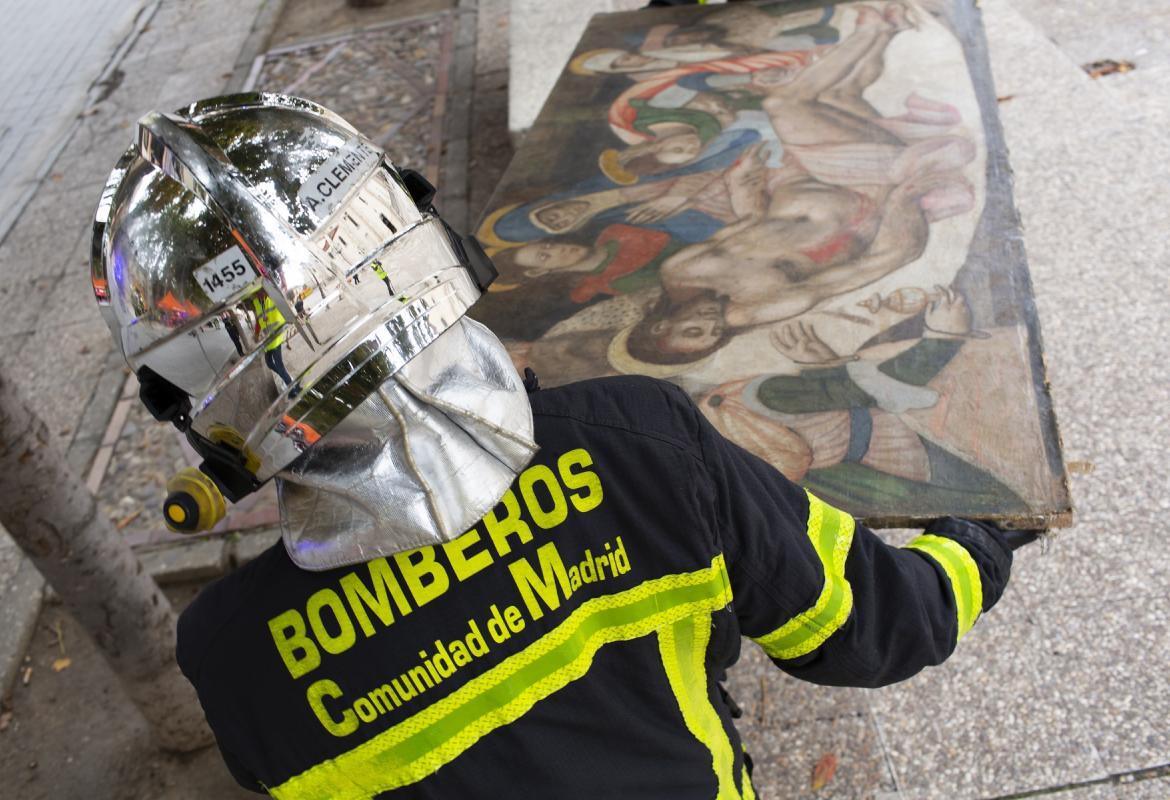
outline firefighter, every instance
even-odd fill
[[[284,365],[282,351],[285,335],[286,320],[266,292],[262,291],[251,299],[251,304],[255,319],[254,330],[256,336],[266,341],[264,356],[265,363],[273,373],[280,377],[286,387],[292,383],[292,379]]]
[[[380,261],[375,260],[371,263],[371,267],[375,274],[385,285],[391,297],[394,297],[394,289],[389,277]]]
[[[210,528],[223,505],[277,479],[283,541],[202,592],[179,620],[178,661],[198,694],[225,761],[242,786],[280,798],[752,798],[749,768],[720,679],[737,658],[745,635],[796,678],[831,685],[881,687],[943,661],[1003,592],[1013,560],[1007,537],[994,526],[947,517],[898,549],[718,434],[677,386],[640,376],[609,378],[542,390],[532,372],[518,376],[498,338],[463,314],[493,277],[475,240],[456,235],[432,212],[430,187],[416,174],[395,169],[375,147],[335,115],[306,101],[267,94],[199,102],[176,115],[150,114],[107,185],[95,226],[94,282],[108,288],[98,299],[155,415],[181,428],[205,461],[167,501],[185,530]],[[259,297],[301,297],[319,344],[296,348],[299,395],[272,381],[262,364],[269,339],[257,334],[239,354],[220,325],[191,328],[128,295],[161,296],[165,288],[213,319],[246,314]],[[325,261],[311,236],[351,204],[372,204],[395,229],[350,265]],[[345,279],[366,263],[391,264],[401,297],[369,300]],[[245,272],[215,297],[201,275],[234,256],[246,257]],[[241,433],[213,438],[217,426]]]

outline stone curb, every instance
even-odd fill
[[[233,67],[232,74],[224,88],[224,93],[233,93],[243,91],[248,82],[256,60],[267,48],[268,43],[286,4],[286,0],[268,0],[262,8],[253,23],[252,29],[244,43]]]
[[[216,579],[252,560],[280,538],[279,527],[266,527],[214,537],[201,537],[183,541],[138,549],[136,553],[144,568],[162,586]]]
[[[0,595],[0,652],[4,657],[0,657],[0,698],[8,697],[12,690],[18,677],[23,658],[31,641],[44,595],[44,581],[29,559],[21,558],[19,567]]]

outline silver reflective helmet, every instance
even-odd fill
[[[178,530],[206,530],[223,514],[224,499],[237,500],[277,476],[286,547],[297,564],[313,570],[338,566],[455,537],[491,509],[534,453],[531,413],[524,388],[498,338],[464,315],[496,274],[477,242],[452,232],[430,205],[434,190],[418,173],[394,168],[383,152],[335,114],[306,100],[271,94],[250,94],[203,100],[173,114],[149,113],[139,121],[137,142],[125,152],[108,179],[94,222],[92,287],[111,332],[141,384],[140,397],[157,418],[175,423],[204,459],[198,470],[186,470],[172,481],[164,516]]]

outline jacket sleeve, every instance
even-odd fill
[[[696,409],[703,460],[710,479],[715,522],[725,553],[732,584],[734,607],[743,633],[758,643],[781,669],[801,679],[828,685],[875,687],[897,682],[946,659],[980,614],[990,609],[1002,594],[1010,573],[1011,551],[995,526],[951,518],[934,521],[924,534],[902,548],[888,546],[868,528],[793,483],[767,463],[722,437]]]

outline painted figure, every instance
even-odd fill
[[[977,235],[988,181],[982,112],[953,23],[919,0],[875,0],[796,10],[785,4],[734,5],[679,20],[617,29],[575,57],[534,150],[545,165],[520,168],[524,181],[505,187],[478,234],[501,270],[501,281],[474,312],[504,335],[515,362],[565,382],[605,375],[640,373],[671,379],[699,399],[720,397],[723,405],[703,404],[711,419],[735,420],[737,441],[770,442],[768,460],[828,485],[835,474],[873,487],[865,503],[893,505],[900,490],[971,488],[968,506],[1026,508],[1024,486],[1039,486],[1045,477],[1012,467],[996,448],[981,449],[964,436],[982,415],[941,353],[1007,357],[1016,331],[965,260]],[[911,380],[894,380],[882,370],[913,362],[925,370]],[[937,434],[938,420],[965,408],[952,440]],[[868,430],[868,446],[850,461],[839,448],[843,438],[857,444]],[[839,401],[817,410],[801,404],[822,390]],[[959,285],[975,290],[976,303],[964,301]],[[594,121],[581,115],[585,108],[606,109]],[[1014,394],[1011,399],[1027,409],[1032,398]]]

